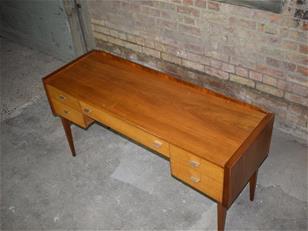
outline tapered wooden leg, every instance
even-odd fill
[[[255,192],[257,179],[257,175],[258,171],[256,171],[252,176],[249,181],[250,189],[250,200],[253,201],[254,199]]]
[[[217,217],[218,227],[218,231],[223,231],[224,229],[226,216],[227,208],[225,207],[220,203],[218,203],[217,206]]]
[[[76,156],[73,140],[72,132],[71,131],[71,125],[70,121],[69,121],[66,119],[61,117],[62,124],[66,135],[67,140],[69,144],[69,146],[73,156]]]

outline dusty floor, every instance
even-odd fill
[[[91,230],[98,229],[118,230],[157,229],[180,230],[216,229],[216,204],[212,201],[179,182],[170,176],[169,166],[167,161],[103,127],[95,123],[86,131],[74,126],[73,131],[78,156],[72,159],[59,119],[52,116],[41,83],[41,77],[62,65],[58,60],[2,39],[1,58],[1,187],[1,222],[3,230],[51,230],[84,229]],[[307,230],[307,146],[298,143],[289,136],[275,129],[269,157],[260,168],[255,202],[249,202],[247,187],[227,213],[226,230]]]

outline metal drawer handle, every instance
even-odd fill
[[[64,109],[64,114],[69,114],[69,111],[65,110]]]
[[[65,96],[61,95],[59,97],[60,100],[65,100],[67,98]]]
[[[198,161],[194,160],[189,160],[189,164],[190,162],[191,167],[195,168],[200,166],[200,163]]]
[[[153,145],[155,148],[160,148],[162,146],[162,142],[158,140],[154,140]]]
[[[200,182],[200,178],[192,176],[190,178],[192,182],[196,183]]]
[[[90,113],[92,111],[90,109],[86,108],[85,107],[83,111],[86,113]]]

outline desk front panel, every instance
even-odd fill
[[[113,129],[147,147],[169,158],[169,143],[133,125],[126,121],[122,120],[114,115],[113,115],[105,110],[97,108],[81,101],[81,107],[84,114],[97,121]]]

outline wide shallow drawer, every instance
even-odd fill
[[[195,169],[185,166],[176,162],[171,162],[171,169],[172,175],[191,186],[196,189],[202,192],[217,201],[221,202],[222,201],[223,189],[223,184],[204,174]]]
[[[53,108],[58,115],[63,117],[76,124],[84,128],[88,127],[93,121],[92,119],[86,116],[72,108],[66,105],[61,103],[56,100],[52,99]]]
[[[95,120],[100,122],[109,127],[142,144],[151,149],[154,150],[163,155],[169,157],[169,144],[163,140],[154,136],[131,124],[118,118],[110,113],[102,109],[98,109],[92,106],[82,102],[80,102],[83,113],[87,115]]]
[[[50,97],[59,101],[64,104],[69,106],[74,109],[78,111],[81,111],[80,105],[78,100],[77,100],[73,97],[66,93],[56,88],[49,85],[46,86],[48,91],[49,97]]]
[[[170,145],[170,160],[171,162],[175,162],[184,166],[190,168],[194,169],[203,174],[211,178],[220,183],[223,183],[224,173],[223,168],[220,167],[210,162],[200,158],[197,156],[184,150],[173,145]]]

